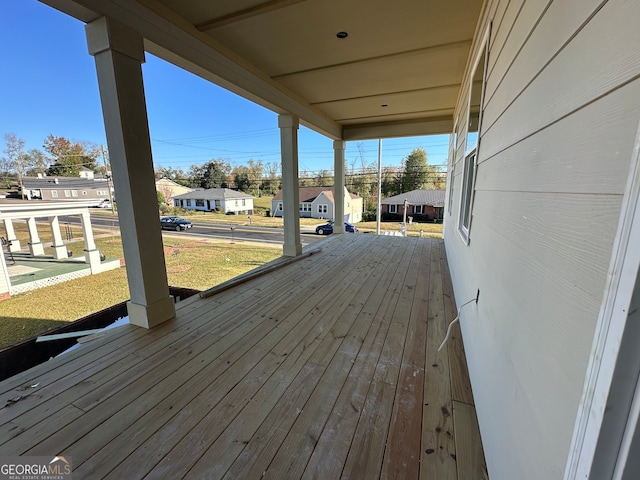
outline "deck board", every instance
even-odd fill
[[[440,265],[440,246],[434,242],[431,246],[431,265],[429,289],[428,320],[428,330],[426,352],[426,372],[424,403],[423,436],[420,479],[452,480],[457,478],[453,416],[448,353],[446,348],[438,352],[438,348],[445,336],[448,324],[444,311],[442,272]]]
[[[79,478],[323,478],[416,478],[461,479],[486,473],[461,338],[455,338],[443,352],[436,352],[455,307],[442,240],[338,234],[325,240],[319,253],[201,299],[193,299],[177,306],[177,318],[149,331],[128,326],[91,341],[75,351],[0,383],[0,405],[22,393],[26,397],[0,410],[0,455],[68,455]]]

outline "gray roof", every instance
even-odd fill
[[[225,188],[210,188],[212,189],[201,190],[197,190],[174,196],[173,199],[196,199],[221,200],[254,198],[253,196],[246,193]]]
[[[402,204],[405,200],[412,205],[417,205],[444,206],[445,198],[445,190],[415,190],[384,199],[380,202],[383,204]]]
[[[95,189],[106,188],[107,184],[105,180],[101,180],[75,177],[45,177],[41,178],[33,177],[23,177],[23,184],[26,189],[78,189],[82,188],[87,189]]]

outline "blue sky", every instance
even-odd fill
[[[25,141],[25,149],[42,149],[43,140],[50,134],[107,146],[93,58],[88,54],[82,23],[34,0],[3,0],[0,6],[0,57],[2,64],[0,75],[0,140],[4,151],[4,133],[14,133]],[[187,171],[192,164],[201,164],[213,158],[224,158],[234,165],[246,164],[249,159],[266,162],[280,162],[279,136],[276,114],[148,54],[143,70],[154,162],[155,166],[169,166]],[[425,147],[430,165],[446,164],[448,135],[383,140],[383,165],[397,165],[416,147]],[[332,140],[301,126],[299,134],[299,159],[301,171],[333,170]],[[361,166],[361,154],[368,165],[377,162],[378,141],[347,142],[346,159],[348,165]]]

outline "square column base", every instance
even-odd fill
[[[100,271],[100,254],[99,250],[95,249],[93,250],[86,250],[84,251],[86,263],[90,264],[90,269],[92,274],[99,273]]]
[[[10,241],[9,249],[12,253],[21,251],[21,247],[20,240],[16,239],[8,239],[9,243]]]
[[[29,243],[29,250],[32,256],[44,256],[44,247],[42,243],[40,242],[36,242],[38,243]]]
[[[68,253],[67,249],[65,245],[55,246],[57,245],[52,245],[53,258],[56,259],[61,259],[68,258]]]
[[[285,245],[287,244],[283,245],[283,255],[285,256],[294,257],[300,255],[302,252],[302,246],[301,244],[289,245]]]
[[[175,305],[173,296],[169,296],[151,305],[142,305],[131,302],[127,302],[127,307],[130,324],[149,329],[175,317]]]

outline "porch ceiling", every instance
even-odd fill
[[[398,2],[383,0],[226,0],[215,2],[200,0],[43,0],[48,3],[86,22],[107,15],[138,30],[145,36],[147,50],[280,113],[298,114],[304,124],[334,138],[354,139],[438,133],[449,133],[452,129],[452,115],[483,0],[405,0]],[[348,32],[348,38],[338,39],[337,32]]]

